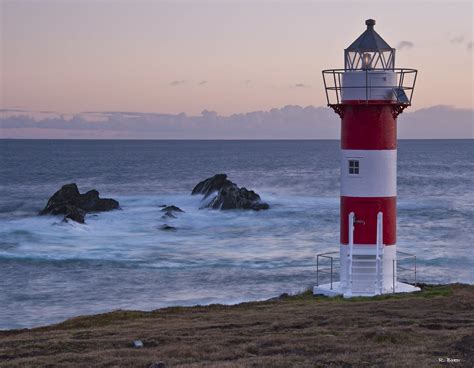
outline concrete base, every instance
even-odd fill
[[[322,295],[330,297],[338,296],[343,294],[341,290],[340,289],[340,283],[338,282],[333,282],[332,285],[332,290],[331,288],[331,284],[327,284],[316,286],[313,287],[313,295]]]
[[[342,291],[339,282],[333,282],[331,290],[331,284],[326,284],[313,287],[313,295],[323,295],[331,297],[342,295],[346,298],[350,297],[352,296],[345,295],[343,289]],[[396,283],[395,293],[404,293],[420,291],[421,289],[412,285],[400,282]],[[358,294],[351,297],[361,296],[365,296],[370,297],[378,294],[372,294],[360,295]],[[383,293],[388,294],[394,293],[391,291]]]

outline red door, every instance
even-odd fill
[[[380,204],[376,201],[369,201],[365,200],[363,201],[358,201],[354,202],[354,209],[351,211],[355,213],[354,236],[354,244],[376,244],[377,224],[377,215],[380,210]]]

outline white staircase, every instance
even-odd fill
[[[383,254],[384,250],[383,239],[383,215],[380,211],[377,216],[377,240],[376,244],[354,244],[353,238],[354,228],[354,212],[349,213],[349,235],[348,268],[348,283],[344,297],[361,296],[371,296],[383,293]]]

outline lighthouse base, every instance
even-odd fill
[[[381,294],[369,293],[359,293],[356,295],[351,295],[344,291],[341,287],[340,282],[334,282],[331,284],[326,284],[313,287],[313,295],[322,295],[330,297],[341,296],[341,294],[345,298],[360,296],[370,297]],[[395,292],[391,291],[387,291],[382,293],[382,294],[405,293],[415,292],[422,290],[418,287],[414,286],[410,284],[400,282],[396,282]]]
[[[339,270],[339,281],[315,286],[313,290],[313,294],[322,294],[328,296],[342,295],[347,298],[361,296],[372,296],[386,294],[411,292],[420,291],[418,287],[399,281],[397,269],[402,270],[401,278],[407,281],[406,272],[411,270],[415,273],[413,278],[416,285],[416,259],[412,270],[407,264],[398,265],[399,261],[405,262],[410,257],[417,258],[405,252],[398,252],[395,244],[387,246],[380,244],[341,244],[340,248],[339,257],[328,256],[329,253],[318,255],[317,268],[317,280],[321,281],[321,276],[326,277],[326,282],[329,281],[328,272],[332,281],[338,274],[332,270]],[[330,259],[330,268],[324,263],[323,259]],[[399,253],[401,259],[397,259],[397,253]],[[339,261],[339,268],[336,262]],[[408,276],[408,280],[413,279]]]

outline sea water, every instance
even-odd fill
[[[69,317],[121,309],[150,310],[168,306],[239,302],[271,298],[283,293],[295,293],[316,283],[316,253],[339,249],[339,141],[128,141],[0,140],[0,329],[32,327],[61,321]],[[419,281],[431,283],[464,282],[474,284],[473,227],[473,140],[413,140],[398,142],[398,249],[417,255]],[[269,211],[221,211],[201,209],[201,196],[190,196],[191,189],[200,181],[217,173],[227,173],[231,180],[256,192],[271,206]],[[96,188],[102,197],[112,197],[120,202],[121,210],[87,215],[86,224],[64,223],[60,216],[37,216],[50,196],[64,184],[76,182],[81,192]],[[162,219],[161,205],[177,205],[184,210],[176,219]],[[176,231],[164,231],[159,228],[165,224],[176,227]]]

